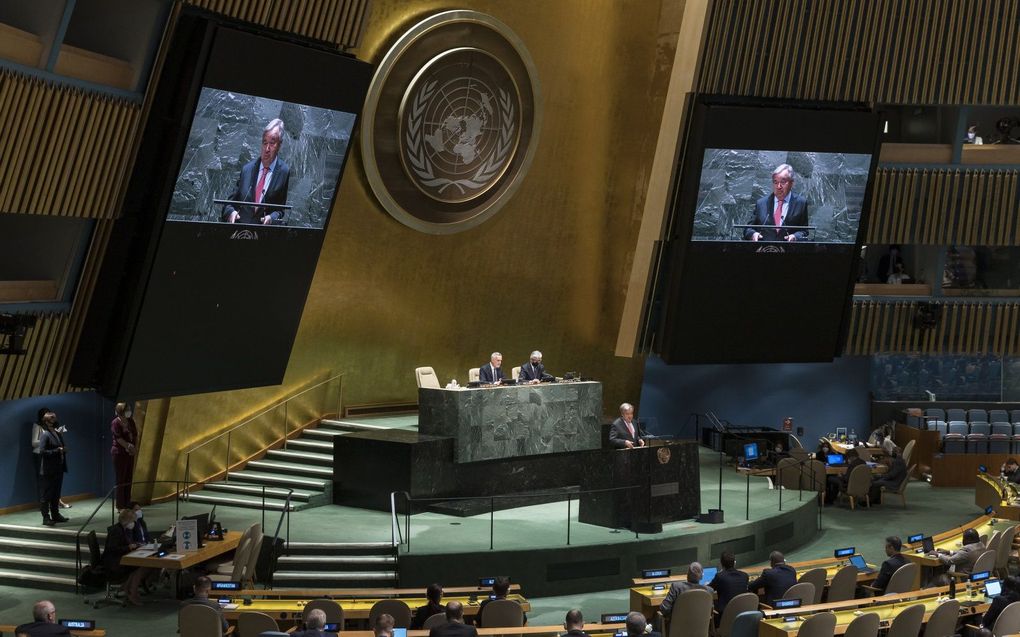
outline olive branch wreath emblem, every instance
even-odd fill
[[[469,189],[478,189],[487,185],[489,181],[501,171],[504,162],[514,147],[514,134],[516,126],[514,115],[514,105],[511,100],[509,92],[503,89],[498,89],[499,95],[498,99],[500,115],[500,121],[498,142],[495,149],[470,178],[453,180],[435,175],[432,164],[426,152],[422,127],[425,109],[436,88],[437,81],[434,80],[426,84],[413,101],[405,135],[406,157],[421,185],[429,187],[437,187],[440,193],[452,186],[457,188],[462,195]]]

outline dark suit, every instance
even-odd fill
[[[185,600],[181,602],[181,607],[194,604],[207,606],[216,610],[222,621],[223,630],[226,631],[229,626],[223,615],[222,609],[216,601],[206,598],[193,597],[193,598]],[[317,632],[312,634],[316,636]],[[293,634],[292,637],[296,637]]]
[[[716,591],[717,597],[715,604],[716,611],[721,615],[726,605],[736,596],[748,592],[749,577],[747,573],[734,568],[720,570],[709,584],[710,588]]]
[[[265,193],[261,202],[263,206],[273,204],[286,205],[289,182],[289,166],[278,156],[268,186],[264,185]],[[273,218],[271,223],[275,225],[283,224],[285,209],[250,206],[236,207],[226,203],[222,216],[222,221],[228,221],[231,213],[236,210],[239,214],[237,223],[250,224],[262,224],[261,218],[267,214]],[[242,167],[234,191],[226,198],[236,201],[256,201],[255,191],[259,178],[261,159],[257,158]]]
[[[39,451],[40,461],[39,472],[40,510],[44,518],[60,519],[59,506],[63,477],[67,470],[66,454],[62,450],[64,443],[61,433],[54,430],[42,429],[39,440]]]
[[[797,583],[797,577],[795,569],[783,563],[774,567],[765,569],[760,576],[748,584],[748,591],[755,592],[764,587],[764,603],[772,606],[776,599],[782,599],[785,592],[792,586]]]
[[[883,562],[878,575],[873,586],[884,593],[892,576],[898,568],[908,563],[906,558],[901,553],[896,553]]]
[[[575,637],[589,637],[589,634],[582,630],[575,629],[566,632],[560,637],[568,637],[566,636]]]
[[[447,622],[431,629],[430,628],[429,637],[478,637],[477,629],[473,626],[458,622]]]
[[[775,195],[771,193],[756,202],[754,214],[748,224],[759,226],[773,226],[767,227],[745,228],[744,233],[744,240],[751,240],[754,232],[762,234],[761,241],[785,241],[788,235],[794,235],[798,241],[807,239],[809,235],[809,230],[800,230],[792,231],[775,228],[774,213],[776,206]],[[804,226],[809,225],[808,205],[805,198],[791,191],[788,196],[787,213],[785,218],[782,222],[782,226]]]
[[[411,630],[422,629],[425,621],[434,615],[445,612],[445,606],[440,603],[435,603],[430,601],[429,603],[416,609],[410,627]]]
[[[70,637],[71,634],[68,628],[60,624],[44,622],[33,622],[15,627],[14,635],[24,634],[30,637]]]
[[[133,533],[118,523],[108,527],[102,559],[104,568],[107,573],[114,576],[120,576],[131,572],[135,567],[120,566],[120,562],[123,556],[132,551],[130,545],[134,542]]]
[[[888,471],[884,475],[873,480],[873,484],[880,487],[883,486],[888,489],[893,490],[898,488],[907,476],[907,467],[905,461],[900,457],[892,458]]]
[[[482,366],[479,370],[479,380],[484,383],[491,384],[500,381],[504,378],[504,375],[502,367],[494,368],[491,363]]]
[[[1009,604],[1020,600],[1020,596],[1008,591],[1003,591],[1000,595],[996,596],[992,601],[988,609],[982,618],[980,624],[984,627],[990,630],[994,627],[995,622],[1001,613]]]
[[[609,442],[611,446],[618,448],[626,448],[625,442],[630,440],[636,447],[638,442],[642,437],[642,430],[639,422],[636,418],[631,421],[635,431],[633,437],[622,417],[618,417],[613,423],[609,432]]]
[[[518,378],[519,381],[523,382],[535,380],[550,380],[554,377],[545,373],[544,367],[541,363],[534,365],[529,361],[521,366]]]
[[[151,543],[155,540],[149,533],[144,519],[137,519],[135,523],[135,528],[133,529],[132,538],[133,542],[139,544],[146,544]]]

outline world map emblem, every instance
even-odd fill
[[[521,184],[534,157],[541,120],[541,103],[534,65],[523,43],[508,27],[492,17],[475,11],[458,10],[439,13],[420,21],[401,35],[379,63],[366,102],[362,124],[361,146],[368,182],[381,205],[397,222],[430,234],[447,234],[470,229],[492,217],[512,197]]]
[[[492,187],[505,172],[516,148],[520,129],[520,99],[512,80],[505,68],[488,53],[474,48],[463,48],[446,52],[429,62],[406,92],[400,115],[402,152],[401,157],[410,178],[425,194],[440,201],[457,203],[471,200]]]

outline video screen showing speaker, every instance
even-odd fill
[[[336,205],[341,180],[372,73],[372,66],[324,45],[185,7],[177,20],[160,71],[118,225],[95,293],[72,374],[77,383],[98,386],[103,393],[137,399],[279,384],[283,377],[332,212]]]
[[[662,245],[659,282],[653,299],[663,309],[657,325],[655,350],[668,363],[740,363],[829,361],[840,353],[845,335],[861,238],[866,229],[870,187],[878,156],[879,115],[867,105],[768,101],[715,96],[693,96],[670,204],[668,233]]]

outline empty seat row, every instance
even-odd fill
[[[1013,424],[1007,422],[979,423],[969,423],[961,421],[954,421],[947,423],[943,421],[929,421],[928,430],[938,431],[941,438],[948,434],[966,435],[980,435],[987,436],[995,434],[1011,436],[1020,434],[1020,422]]]
[[[966,410],[955,408],[946,410],[939,408],[929,408],[924,411],[926,421],[939,420],[947,422],[960,421],[972,423],[1007,422],[1020,423],[1020,409],[1015,409],[1010,412],[1002,409],[987,410],[983,409],[970,409]]]

